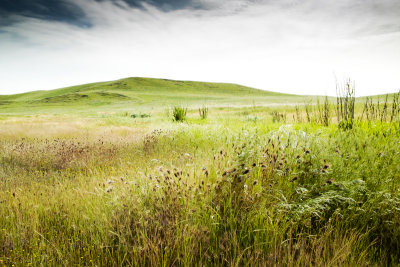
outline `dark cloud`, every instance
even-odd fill
[[[69,0],[0,0],[0,26],[9,25],[19,21],[26,17],[40,19],[50,21],[54,21],[63,22],[83,27],[92,26],[87,15],[80,7],[78,2]],[[97,2],[105,2],[109,1],[119,6],[124,3],[133,8],[143,8],[144,4],[154,6],[159,9],[166,12],[176,10],[188,8],[201,8],[201,4],[197,4],[191,0],[94,0]]]
[[[11,24],[19,21],[25,17],[35,18],[45,20],[54,21],[58,21],[85,27],[91,25],[82,9],[78,6],[68,1],[58,0],[0,0],[0,25]]]
[[[144,10],[147,4],[165,12],[187,9],[190,10],[210,10],[217,9],[224,13],[229,14],[239,12],[251,5],[264,4],[274,7],[279,7],[280,11],[287,9],[303,9],[304,13],[311,14],[316,10],[327,9],[326,13],[346,19],[346,16],[350,16],[356,24],[358,20],[362,20],[366,17],[376,18],[376,15],[383,16],[391,16],[400,14],[400,1],[396,0],[355,0],[319,1],[311,0],[307,1],[299,0],[193,0],[0,0],[0,26],[15,23],[27,17],[50,21],[64,22],[70,24],[85,27],[91,26],[90,15],[80,7],[89,2],[97,2],[102,3],[107,2],[123,8],[130,7]]]

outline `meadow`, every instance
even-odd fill
[[[184,82],[132,78],[125,80],[10,96],[0,96],[0,242],[0,266],[310,266],[396,266],[400,264],[400,121],[399,94],[356,100],[348,90],[341,98],[305,97],[266,92],[234,85]]]

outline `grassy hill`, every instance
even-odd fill
[[[174,105],[183,105],[189,107],[201,105],[215,106],[258,105],[265,105],[275,103],[283,104],[288,103],[301,103],[305,101],[305,96],[290,95],[256,89],[234,84],[168,80],[164,79],[138,78],[127,78],[120,80],[87,84],[46,91],[37,91],[12,95],[0,95],[0,113],[6,114],[25,113],[55,113],[96,112],[102,111],[106,112],[130,109],[131,110],[159,110]]]

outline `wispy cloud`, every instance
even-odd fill
[[[212,81],[233,82],[268,90],[307,94],[335,94],[334,73],[339,77],[349,75],[356,80],[359,95],[393,91],[400,88],[399,70],[400,66],[400,2],[395,0],[356,0],[348,1],[308,0],[304,1],[288,0],[235,0],[231,1],[213,0],[200,0],[182,1],[180,6],[168,6],[168,1],[138,2],[134,5],[126,1],[69,0],[70,4],[82,11],[90,26],[15,14],[14,22],[0,28],[0,93],[11,93],[21,90],[48,89],[75,84],[133,76],[139,76]]]

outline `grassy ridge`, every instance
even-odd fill
[[[52,113],[93,112],[128,109],[147,110],[161,109],[170,106],[184,103],[189,106],[202,104],[213,105],[247,105],[265,103],[290,103],[304,101],[304,97],[265,91],[233,84],[183,81],[143,78],[128,78],[115,81],[88,84],[46,91],[38,91],[14,95],[0,96],[0,113],[19,113],[26,114],[29,107],[29,113],[39,113],[43,112]],[[69,111],[68,107],[75,107]]]

